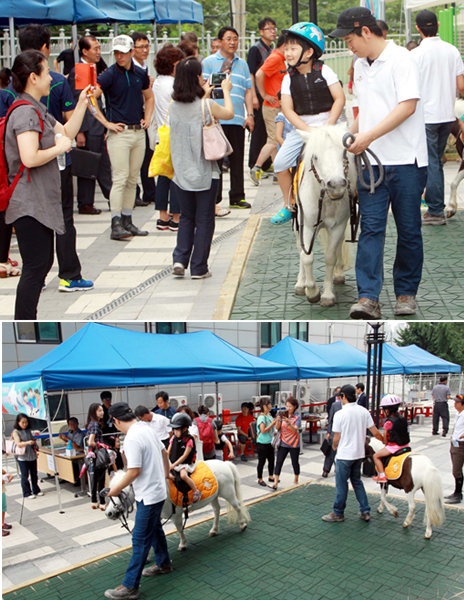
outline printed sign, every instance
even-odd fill
[[[42,419],[46,419],[46,411],[43,386],[41,378],[36,380],[11,383],[2,383],[2,412],[9,414],[16,415],[20,413],[24,413],[31,417]]]

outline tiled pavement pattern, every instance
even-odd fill
[[[374,516],[369,525],[359,519],[358,505],[351,494],[343,523],[323,523],[319,517],[328,509],[328,497],[333,491],[325,485],[311,484],[250,506],[252,520],[246,532],[240,533],[237,526],[225,525],[219,537],[208,538],[209,523],[200,524],[188,531],[190,549],[181,555],[176,552],[174,539],[169,537],[169,548],[173,561],[174,573],[161,577],[143,578],[139,595],[140,599],[157,598],[172,600],[182,597],[192,600],[284,599],[339,600],[379,600],[387,597],[391,600],[450,600],[461,596],[464,589],[464,576],[461,566],[462,539],[464,535],[464,524],[461,511],[448,510],[446,527],[434,533],[432,540],[423,540],[423,529],[420,525],[403,532],[400,522],[387,514]],[[104,589],[115,587],[121,582],[130,556],[130,552],[125,552],[4,596],[5,600],[57,600],[103,598]],[[406,511],[407,503],[403,500],[397,502],[401,516]],[[420,523],[424,508],[422,504],[417,511],[416,520]],[[370,495],[370,502],[375,503],[377,497]]]
[[[298,276],[299,262],[291,223],[279,226],[279,230],[266,219],[262,219],[252,250],[239,286],[231,319],[281,320],[348,319],[351,304],[357,301],[357,292],[354,265],[346,273],[346,284],[334,286],[338,303],[333,307],[325,308],[308,302],[305,297],[294,295],[294,287]],[[455,217],[449,220],[446,227],[423,227],[424,253],[425,257],[422,278],[418,296],[418,311],[414,318],[409,316],[407,320],[464,319],[464,286],[462,244],[462,232],[464,225],[464,211],[458,211]],[[385,278],[380,300],[383,318],[395,319],[393,311],[396,300],[394,292],[392,275],[396,241],[396,232],[393,217],[390,213],[384,252]],[[316,243],[315,248],[314,271],[315,279],[321,289],[326,274],[322,248]],[[356,245],[352,245],[353,257],[356,251]]]
[[[339,597],[347,598],[338,579],[332,580],[333,568],[355,564],[363,586],[370,582],[372,592],[385,584],[386,578],[378,571],[385,556],[400,568],[402,581],[402,599],[429,597],[403,593],[407,585],[415,589],[414,577],[419,564],[422,579],[422,570],[436,574],[437,565],[446,565],[457,572],[463,571],[451,561],[450,552],[462,537],[461,529],[464,525],[464,502],[459,509],[447,509],[447,520],[428,543],[423,541],[422,508],[421,502],[412,531],[402,532],[401,519],[406,513],[406,503],[400,502],[400,519],[396,520],[387,514],[374,518],[369,526],[369,537],[359,538],[363,523],[358,522],[355,503],[351,498],[347,512],[347,520],[338,531],[336,525],[320,523],[320,516],[331,510],[335,492],[333,470],[326,481],[321,478],[323,458],[317,443],[304,446],[300,459],[301,469],[300,482],[328,483],[325,487],[311,486],[291,496],[285,494],[275,500],[251,506],[253,521],[244,536],[222,516],[221,523],[222,534],[213,541],[206,538],[207,524],[188,530],[188,537],[196,550],[181,555],[177,554],[178,535],[169,536],[169,542],[176,571],[172,578],[156,580],[162,598],[171,598],[169,590],[189,590],[189,598],[241,598],[244,584],[255,586],[261,580],[266,586],[265,593],[254,596],[248,592],[247,597],[271,598],[280,591],[280,598],[293,598],[282,593],[281,581],[288,581],[290,566],[296,566],[292,579],[298,588],[304,583],[307,590],[313,580],[322,586],[320,595],[294,596],[309,598],[334,598],[338,587]],[[65,514],[59,514],[53,480],[41,484],[46,495],[25,502],[23,522],[20,527],[21,494],[19,482],[16,478],[7,488],[8,507],[7,521],[13,524],[11,535],[3,539],[3,573],[2,588],[6,591],[13,586],[128,546],[131,538],[116,522],[108,521],[100,511],[91,510],[88,498],[74,498],[75,488],[64,482],[62,486],[62,504]],[[68,589],[74,590],[76,598],[98,599],[105,587],[118,584],[127,562],[127,554],[99,562],[98,575],[93,566],[61,576],[60,586],[56,587],[56,579],[5,597],[10,598],[56,598],[73,599]],[[445,495],[453,491],[448,439],[431,435],[431,419],[422,425],[412,425],[411,432],[413,450],[427,455],[440,471]],[[256,484],[256,457],[247,462],[235,461],[241,477],[243,498],[247,501],[263,498],[273,492]],[[288,458],[282,470],[281,490],[292,486],[293,476]],[[364,477],[366,489],[373,494],[372,509],[376,506],[377,484]],[[191,522],[211,515],[211,509],[207,508],[192,513]],[[144,582],[145,598],[153,597],[149,590],[155,590],[155,582]],[[199,585],[195,578],[198,570],[205,584]],[[443,594],[432,598],[452,598],[440,587]],[[379,554],[365,556],[365,547]],[[346,559],[345,551],[352,551],[355,558]],[[283,520],[288,526],[277,529]],[[437,559],[432,560],[428,547]],[[14,463],[7,466],[14,472]],[[385,535],[391,547],[385,545]],[[405,560],[411,561],[407,569]],[[370,599],[383,597],[371,595]]]
[[[176,233],[156,231],[153,205],[135,208],[134,224],[150,232],[148,236],[117,243],[109,239],[110,216],[107,203],[98,191],[95,205],[104,211],[98,216],[75,215],[78,249],[82,265],[82,275],[95,281],[95,288],[86,292],[59,293],[56,261],[47,279],[47,286],[40,298],[38,316],[40,320],[66,319],[70,320],[97,319],[176,321],[196,319],[228,318],[229,314],[217,316],[218,299],[232,303],[236,288],[235,280],[231,281],[228,275],[243,264],[248,246],[243,248],[242,236],[251,214],[262,218],[261,228],[257,236],[232,318],[313,319],[348,319],[348,308],[356,296],[354,270],[349,271],[347,284],[337,288],[339,304],[330,310],[310,305],[303,298],[293,296],[297,265],[295,241],[288,225],[272,226],[268,218],[282,206],[279,185],[272,185],[272,177],[263,180],[260,187],[255,187],[245,173],[246,199],[252,203],[252,210],[234,210],[226,217],[216,219],[216,230],[210,257],[211,278],[206,280],[175,279],[169,272]],[[464,217],[461,211],[446,227],[424,229],[426,244],[426,264],[420,292],[418,319],[462,318],[464,310],[461,228]],[[0,279],[0,320],[12,319],[17,278]],[[392,318],[393,293],[390,280],[393,237],[390,229],[386,250],[387,279],[382,299],[385,318]],[[449,162],[444,165],[447,189],[457,170],[457,163]],[[458,206],[464,208],[464,184],[458,190]],[[225,175],[223,206],[227,206],[228,175]],[[19,259],[18,246],[12,246],[11,257]],[[322,279],[318,260],[318,282]]]

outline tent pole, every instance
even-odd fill
[[[9,27],[10,47],[10,51],[11,59],[10,66],[12,66],[14,59],[16,55],[15,48],[15,37],[14,22],[14,18],[10,16],[9,21]]]
[[[61,499],[61,493],[58,475],[56,467],[55,455],[55,451],[53,441],[50,414],[48,399],[48,394],[44,389],[44,396],[46,408],[46,412],[47,424],[49,433],[49,437],[54,470],[55,482],[58,497],[59,511],[60,514],[65,514],[62,508]]]
[[[157,32],[156,24],[156,20],[153,20],[152,23],[153,34],[154,44],[154,49],[156,55],[158,52]]]
[[[179,43],[181,40],[181,22],[179,19],[178,23],[178,27]]]
[[[77,28],[77,24],[73,23],[72,26],[72,44],[75,62],[76,64],[79,63],[79,51],[77,37],[78,39]]]

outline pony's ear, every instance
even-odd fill
[[[297,129],[298,134],[300,135],[304,142],[305,143],[307,143],[308,142],[310,138],[311,132],[306,131]]]

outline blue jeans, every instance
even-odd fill
[[[441,159],[445,149],[447,140],[450,133],[453,122],[446,123],[426,124],[426,128],[428,159],[427,176],[425,198],[429,214],[437,216],[443,215],[444,211],[444,184],[443,165]]]
[[[137,509],[134,527],[132,534],[132,545],[133,549],[132,556],[123,581],[123,585],[131,589],[138,589],[141,577],[150,548],[153,547],[155,555],[155,562],[158,566],[163,567],[170,565],[170,560],[165,535],[161,523],[161,512],[164,502],[162,501],[152,505],[146,505],[141,501],[137,501]]]
[[[370,512],[370,508],[364,486],[361,480],[361,469],[362,459],[352,460],[345,460],[337,459],[335,464],[336,494],[333,510],[335,514],[343,517],[348,493],[348,480],[350,480],[354,490],[355,494],[360,506],[361,513]]]
[[[358,296],[378,300],[382,288],[384,276],[383,267],[383,255],[389,206],[391,205],[397,231],[396,257],[393,266],[393,274],[395,295],[416,295],[421,278],[423,259],[423,246],[422,242],[420,202],[425,183],[427,171],[426,167],[419,168],[415,165],[401,165],[397,166],[385,166],[384,180],[372,195],[358,183],[359,206],[361,215],[360,232],[356,262],[356,272]],[[375,177],[378,178],[378,167],[373,167]]]

